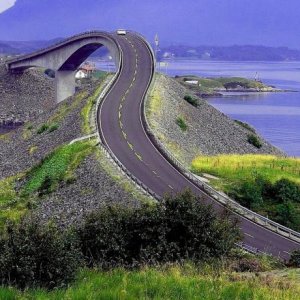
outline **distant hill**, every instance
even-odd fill
[[[0,54],[24,54],[29,53],[56,43],[63,39],[61,38],[56,38],[56,39],[41,41],[0,41]]]
[[[159,59],[174,57],[214,60],[231,61],[296,61],[300,60],[300,50],[293,50],[286,47],[277,47],[255,46],[251,45],[239,46],[199,46],[195,47],[183,46],[177,45],[179,46],[172,46],[161,48],[158,54]]]
[[[251,45],[237,46],[196,46],[194,47],[182,45],[171,45],[173,46],[162,47],[158,53],[158,60],[167,59],[173,57],[191,59],[200,59],[226,61],[300,61],[300,50],[294,50],[287,47],[277,47],[255,46]],[[0,54],[12,55],[29,53],[56,43],[62,40],[64,38],[56,38],[56,39],[40,41],[0,41]],[[104,48],[100,51],[95,52],[93,56],[103,56],[107,54]]]

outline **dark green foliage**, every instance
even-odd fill
[[[300,202],[300,187],[295,183],[287,179],[282,179],[278,181],[277,181],[273,187],[273,193],[274,195],[276,200],[281,203],[289,201],[296,202]]]
[[[23,221],[20,225],[9,225],[5,237],[0,237],[0,279],[3,284],[15,285],[20,288],[40,286],[50,288],[62,286],[71,280],[81,263],[81,256],[76,235],[70,232],[62,233],[55,227],[50,225],[46,226],[40,226],[36,221],[27,222]]]
[[[41,134],[48,130],[49,126],[50,125],[44,124],[37,130],[37,134]]]
[[[298,250],[296,250],[292,252],[289,263],[292,267],[295,267],[299,268],[300,266],[300,249]]]
[[[49,134],[50,133],[58,129],[59,127],[59,125],[57,124],[54,124],[50,125],[50,126],[48,130]]]
[[[186,123],[185,124],[185,120],[181,117],[178,117],[176,120],[176,124],[180,127],[182,131],[186,131],[188,127]]]
[[[247,141],[251,144],[257,148],[261,148],[262,146],[262,144],[258,137],[254,134],[249,134],[247,138]]]
[[[54,184],[54,180],[49,176],[46,176],[42,182],[41,186],[38,189],[39,196],[45,195],[50,193],[51,191],[52,185]]]
[[[230,195],[244,206],[251,209],[258,211],[268,212],[272,217],[272,219],[281,224],[296,230],[300,230],[300,219],[297,213],[296,205],[295,204],[300,201],[300,187],[295,183],[287,179],[281,179],[273,184],[260,176],[254,176],[253,181],[246,181],[242,180],[241,182],[236,184],[236,186],[230,194]]]
[[[234,120],[236,123],[250,131],[254,133],[255,135],[255,129],[253,128],[248,124],[239,120]]]
[[[121,207],[108,207],[89,216],[79,232],[83,253],[90,266],[100,266],[106,268],[121,266],[133,267],[146,264],[153,264],[165,262],[178,262],[187,259],[197,262],[204,261],[210,258],[226,255],[239,238],[239,231],[235,221],[230,221],[229,216],[225,216],[221,219],[214,213],[211,207],[204,205],[188,191],[187,191],[174,198],[168,197],[162,202],[153,207],[144,207],[132,210]]]
[[[184,98],[184,100],[191,104],[192,105],[196,107],[198,107],[198,100],[190,95],[185,95]]]
[[[235,198],[238,198],[240,203],[244,206],[248,208],[253,209],[258,207],[260,206],[263,200],[262,195],[262,191],[260,187],[256,184],[255,183],[246,181],[242,183],[240,187],[237,188],[237,193],[235,194]]]

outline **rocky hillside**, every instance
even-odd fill
[[[195,157],[201,154],[208,155],[212,155],[224,153],[235,153],[239,154],[252,153],[266,153],[270,154],[283,155],[284,153],[254,133],[252,129],[237,123],[213,107],[203,100],[194,96],[197,100],[198,106],[194,106],[184,99],[191,92],[175,80],[167,77],[161,74],[157,74],[155,81],[154,88],[150,97],[147,102],[146,112],[150,125],[157,136],[167,147],[171,151],[182,161],[188,166]],[[250,135],[255,135],[260,140],[261,148],[256,147],[248,141]]]
[[[25,122],[32,119],[54,107],[55,103],[55,95],[54,80],[44,75],[43,70],[37,69],[29,69],[24,72],[24,74],[17,74],[13,75],[8,73],[6,70],[5,65],[1,64],[0,67],[0,121],[16,121]]]
[[[0,134],[0,228],[7,219],[17,219],[27,211],[31,211],[43,222],[53,219],[62,226],[80,222],[82,216],[103,204],[121,202],[125,204],[135,205],[145,198],[128,179],[119,173],[96,145],[97,139],[90,142],[79,142],[69,145],[72,140],[94,132],[95,128],[93,122],[92,111],[95,100],[110,78],[103,78],[95,84],[90,85],[86,84],[84,88],[73,96],[58,104],[52,102],[53,97],[51,85],[51,81],[35,70],[30,70],[15,80],[7,77],[8,86],[3,84],[5,91],[2,95],[2,105],[7,108],[7,102],[18,103],[18,93],[22,96],[21,104],[15,109],[14,113],[24,116],[32,110],[37,113],[36,118],[29,114],[30,120],[21,127],[7,134]]]

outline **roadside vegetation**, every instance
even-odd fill
[[[300,159],[292,158],[277,157],[269,155],[221,155],[217,156],[201,156],[194,159],[191,168],[194,173],[201,175],[207,173],[216,176],[218,179],[212,179],[210,184],[216,188],[225,192],[230,196],[243,205],[286,226],[299,231],[300,229]]]
[[[82,109],[81,111],[82,123],[82,132],[85,134],[91,134],[93,131],[90,120],[93,107],[94,107],[100,94],[104,87],[105,81],[108,77],[107,73],[99,71],[100,72],[99,79],[98,88],[88,97],[85,105]]]
[[[31,289],[21,292],[14,288],[0,288],[0,298],[8,300],[13,299],[63,299],[125,299],[179,299],[187,300],[194,299],[217,300],[252,300],[256,299],[267,300],[298,300],[300,296],[299,285],[299,271],[291,271],[286,273],[286,278],[275,273],[269,273],[260,275],[242,274],[241,273],[216,275],[213,271],[203,271],[189,263],[183,266],[174,265],[158,268],[144,268],[140,270],[131,270],[117,269],[105,272],[96,270],[83,269],[76,275],[76,281],[67,288],[50,291],[43,289]]]
[[[92,152],[94,148],[93,142],[78,142],[71,145],[65,145],[58,148],[51,153],[36,166],[29,171],[0,181],[0,230],[4,228],[6,222],[10,220],[17,221],[29,210],[40,197],[53,191],[57,188],[62,181],[71,182],[75,180],[74,176],[74,172],[82,160]]]
[[[56,287],[63,287],[73,279],[80,268],[84,266],[101,270],[113,270],[117,268],[136,269],[167,264],[182,264],[186,261],[195,264],[204,263],[213,260],[220,263],[224,258],[229,257],[240,237],[238,223],[227,214],[217,215],[211,207],[205,205],[189,192],[186,191],[174,197],[166,196],[162,202],[150,205],[143,205],[138,208],[127,208],[123,206],[107,206],[90,214],[79,228],[74,229],[62,230],[50,223],[45,225],[39,224],[33,217],[27,217],[17,224],[11,223],[7,225],[4,233],[0,235],[0,279],[3,285],[12,285],[23,289],[29,287],[33,288],[42,287],[50,289]]]
[[[176,120],[176,124],[179,126],[182,131],[186,131],[188,128],[188,124],[187,126],[186,122],[183,117],[178,117]]]
[[[186,100],[187,102],[195,107],[198,107],[199,104],[197,98],[194,97],[190,95],[185,95],[184,98],[185,102]]]

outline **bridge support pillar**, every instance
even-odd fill
[[[75,71],[58,70],[60,71],[56,71],[55,75],[56,85],[56,99],[57,103],[58,103],[71,96],[75,93]]]

